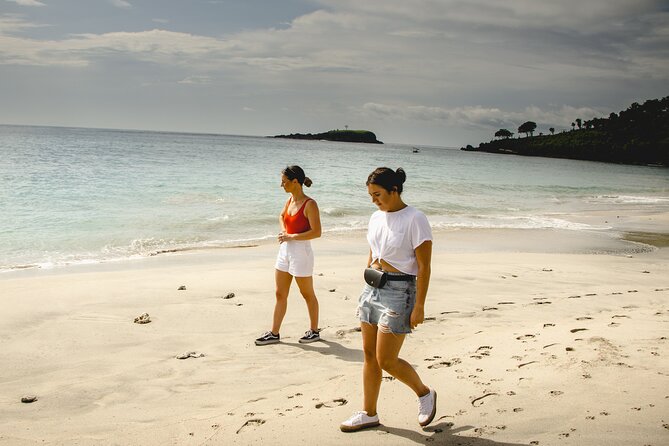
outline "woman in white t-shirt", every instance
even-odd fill
[[[355,413],[339,426],[343,432],[353,432],[380,424],[377,408],[377,402],[384,370],[411,388],[419,399],[418,423],[426,427],[434,418],[436,411],[436,392],[424,384],[412,366],[398,356],[407,333],[424,321],[424,308],[431,272],[432,233],[428,220],[422,212],[404,203],[401,197],[406,176],[403,168],[393,169],[382,167],[371,172],[367,181],[368,192],[378,209],[370,218],[367,237],[370,248],[367,267],[385,272],[385,284],[380,288],[366,284],[359,300],[358,313],[361,323],[364,357],[363,374],[364,410]]]

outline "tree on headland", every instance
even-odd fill
[[[537,126],[536,122],[528,121],[520,125],[517,132],[521,133],[525,133],[527,137],[527,135],[532,136]]]
[[[469,145],[462,150],[468,150],[493,153],[562,158],[669,167],[669,95],[663,98],[649,100],[641,104],[633,103],[628,109],[599,118],[595,117],[589,120],[576,119],[571,124],[573,130],[561,129],[556,132],[553,127],[549,128],[550,135],[538,137],[525,137],[517,139],[500,139],[480,144],[477,149]],[[518,129],[519,133],[528,133],[535,128],[525,123]]]
[[[495,137],[507,139],[511,137],[513,134],[513,133],[506,129],[499,129],[494,135]]]

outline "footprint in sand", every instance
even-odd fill
[[[520,340],[522,341],[534,338],[536,336],[532,334],[524,334],[526,335],[522,335],[515,338],[518,340]]]
[[[317,403],[315,406],[315,408],[319,409],[323,407],[330,408],[346,405],[348,402],[346,399],[342,398],[337,398],[330,401]]]
[[[580,317],[576,318],[577,321],[590,320],[594,319],[591,317],[583,316],[585,317]]]
[[[501,301],[503,302],[498,302],[498,305],[511,305],[515,304],[515,302],[509,301]]]
[[[433,364],[429,366],[428,365],[428,369],[436,369],[446,367],[451,367],[453,366],[461,363],[461,360],[458,358],[454,358],[449,361],[441,361],[438,363]]]
[[[552,396],[558,396],[563,394],[563,392],[562,391],[558,391],[554,390],[555,391],[551,391],[550,394]]]
[[[361,332],[361,328],[359,327],[353,327],[355,328],[347,329],[343,329],[339,330],[335,333],[336,337],[340,339],[351,333],[357,332]]]
[[[498,310],[498,308],[496,307],[484,307],[483,306],[482,311],[487,311]]]
[[[575,333],[581,331],[586,331],[589,329],[583,328],[574,328],[576,329],[571,329],[570,331],[571,333]]]
[[[543,326],[543,328],[551,327],[555,327],[555,324],[553,323],[544,323]]]

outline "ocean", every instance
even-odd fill
[[[281,170],[288,164],[299,164],[313,181],[313,186],[304,190],[320,204],[324,235],[363,230],[374,207],[368,198],[365,182],[368,174],[377,166],[402,167],[408,172],[403,196],[406,202],[426,212],[434,229],[499,228],[553,228],[578,231],[608,231],[611,227],[587,225],[576,216],[615,209],[669,210],[669,171],[665,168],[466,152],[454,148],[417,146],[420,153],[414,153],[412,145],[394,144],[374,145],[227,135],[0,125],[0,273],[25,268],[51,268],[74,264],[106,262],[195,249],[253,245],[274,239],[278,230],[278,215],[287,197],[280,186]]]

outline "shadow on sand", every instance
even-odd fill
[[[476,429],[472,426],[463,426],[453,429],[453,423],[449,422],[441,422],[429,426],[421,432],[419,431],[397,428],[382,425],[375,429],[380,432],[385,432],[394,437],[400,437],[405,439],[412,443],[428,445],[459,446],[524,446],[529,443],[516,443],[498,442],[487,439],[456,435],[459,433]],[[394,444],[393,438],[389,438],[383,443]]]
[[[324,355],[331,355],[348,362],[358,362],[362,363],[364,357],[361,349],[352,349],[344,346],[336,342],[327,340],[322,340],[311,344],[291,343],[282,342],[281,345],[300,348],[306,351],[310,351],[320,353]]]

